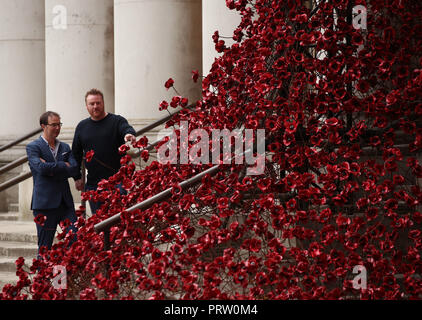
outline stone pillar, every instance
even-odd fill
[[[172,89],[166,90],[163,84],[171,77],[175,81],[174,85],[180,95],[189,99],[189,103],[194,102],[201,97],[201,90],[200,81],[194,83],[191,78],[193,70],[198,70],[202,75],[201,26],[201,0],[180,0],[176,1],[158,0],[114,0],[115,28],[115,92],[116,98],[115,111],[128,119],[130,123],[139,128],[149,123],[153,120],[164,116],[168,113],[157,108],[162,100],[170,102],[172,97],[177,95]]]
[[[241,21],[241,17],[238,11],[229,9],[226,5],[226,0],[202,0],[202,18],[203,23],[202,27],[203,39],[203,72],[205,77],[208,74],[214,61],[214,59],[220,55],[215,49],[215,45],[212,38],[213,33],[218,30],[220,36],[228,37],[232,37],[235,29],[237,28]],[[228,47],[235,42],[231,39],[223,39]]]
[[[45,13],[46,61],[46,101],[47,109],[60,113],[64,127],[62,131],[62,136],[68,129],[74,129],[77,123],[88,116],[84,101],[84,95],[90,88],[97,88],[104,93],[106,111],[114,112],[114,54],[113,23],[113,0],[46,0]]]
[[[39,126],[39,116],[45,109],[45,57],[44,16],[44,0],[0,0],[0,94],[1,100],[0,137],[12,139],[30,132]]]
[[[1,141],[8,142],[39,127],[39,117],[45,110],[45,48],[44,25],[44,0],[0,0],[0,94],[1,100],[0,135]],[[7,212],[9,204],[21,199],[17,194],[23,184],[32,186],[32,181],[28,180],[2,192],[2,210]],[[7,162],[11,161],[25,154],[24,147],[20,145],[8,151],[2,153],[2,157],[10,158]],[[1,179],[7,180],[19,174],[20,170],[16,169],[9,174],[5,174]]]

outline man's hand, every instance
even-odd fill
[[[124,138],[125,142],[131,141],[129,142],[133,143],[136,142],[136,137],[134,135],[130,134],[126,134]]]
[[[83,191],[84,187],[84,183],[82,179],[77,179],[79,180],[75,180],[75,188],[79,191]]]
[[[44,163],[46,163],[46,161],[44,159],[40,158],[40,161]]]

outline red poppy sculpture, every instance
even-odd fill
[[[188,188],[181,188],[182,182],[211,167],[212,163],[163,163],[153,161],[143,169],[137,170],[132,159],[123,157],[121,171],[102,183],[98,192],[84,195],[106,202],[95,217],[78,220],[78,240],[68,249],[68,235],[26,270],[21,260],[17,264],[18,284],[4,286],[1,299],[130,299],[420,299],[422,295],[422,236],[421,232],[422,216],[422,56],[422,3],[418,0],[318,1],[311,7],[311,1],[227,0],[227,7],[240,13],[243,19],[233,34],[234,44],[228,47],[217,31],[213,37],[216,50],[222,54],[213,64],[209,74],[202,79],[202,99],[173,117],[169,123],[180,136],[182,120],[188,122],[188,130],[265,130],[264,171],[247,175],[245,164],[221,162],[217,175],[207,175],[198,183]],[[94,232],[94,224],[122,211],[121,222],[110,229],[110,248],[105,248],[103,234]],[[123,212],[128,208],[169,188],[172,196],[146,209]],[[60,290],[51,285],[54,265],[64,265],[67,272],[67,287]],[[161,103],[161,109],[180,104],[182,99],[178,93],[170,103]],[[114,186],[122,181],[128,193],[122,196]],[[170,78],[164,87],[178,86]],[[197,140],[188,140],[188,147],[194,147]],[[180,141],[177,157],[184,146]],[[197,81],[199,76],[195,71],[192,80]]]

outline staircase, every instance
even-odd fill
[[[32,260],[37,257],[38,247],[37,241],[38,241],[35,222],[31,220],[21,220],[18,210],[18,204],[9,204],[8,208],[9,212],[0,212],[0,292],[1,292],[5,284],[16,284],[18,278],[16,275],[16,267],[15,262],[19,257],[23,257],[25,260],[25,265],[24,270],[29,272],[29,268],[32,264]],[[58,232],[63,232],[58,225],[56,235],[53,241],[53,245],[58,242],[57,235]],[[89,206],[86,211],[88,218],[92,215]],[[80,203],[75,203],[75,209],[79,208]]]
[[[15,261],[20,257],[24,257],[27,271],[32,264],[32,259],[36,258],[38,250],[36,228],[34,221],[20,221],[18,218],[17,205],[13,204],[9,206],[9,212],[4,213],[0,213],[0,292],[4,285],[9,283],[14,285],[17,281]]]

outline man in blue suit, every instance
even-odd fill
[[[43,130],[42,135],[36,140],[28,144],[26,148],[30,168],[33,175],[33,179],[34,185],[31,206],[36,222],[38,241],[38,253],[44,245],[47,249],[51,249],[55,234],[58,224],[62,221],[68,220],[70,224],[66,229],[66,233],[72,230],[75,235],[71,240],[70,244],[76,240],[76,234],[77,230],[74,224],[77,220],[75,212],[73,199],[68,181],[68,178],[79,175],[77,163],[73,156],[70,148],[68,144],[62,142],[57,139],[62,125],[59,114],[51,111],[46,111],[40,118],[40,125]]]

